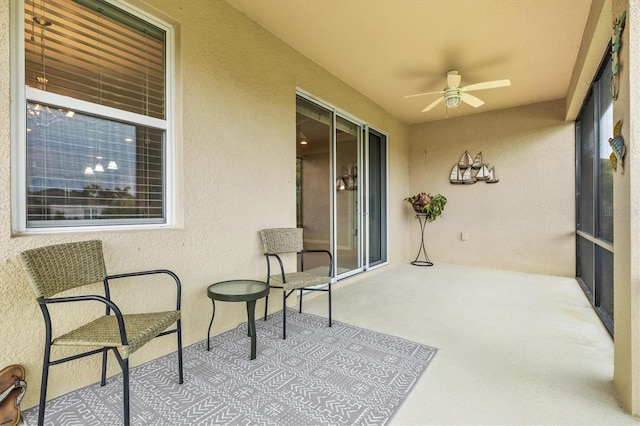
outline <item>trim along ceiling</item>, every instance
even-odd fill
[[[566,98],[591,6],[592,0],[267,0],[226,0],[233,6],[283,41],[371,99],[404,123],[411,124],[470,114]],[[459,109],[446,109],[443,103],[426,113],[420,112],[439,95],[433,95],[404,99],[404,95],[443,90],[446,84],[446,72],[453,69],[460,71],[463,86],[492,80],[511,79],[511,86],[472,92],[486,103],[477,109],[463,103]]]

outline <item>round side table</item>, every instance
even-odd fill
[[[268,295],[270,288],[268,284],[262,281],[252,280],[230,280],[212,284],[207,289],[207,295],[212,300],[213,310],[212,317],[209,326],[207,338],[207,350],[210,351],[210,335],[211,329],[215,315],[215,301],[236,302],[246,302],[246,306],[248,318],[248,334],[251,338],[251,351],[250,360],[256,359],[256,339],[255,316],[255,306],[257,300]]]

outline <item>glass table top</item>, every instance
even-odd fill
[[[231,301],[239,301],[254,300],[266,296],[269,292],[269,287],[265,282],[256,280],[230,280],[212,284],[207,288],[208,297],[216,300]]]

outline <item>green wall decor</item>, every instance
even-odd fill
[[[614,33],[612,39],[612,76],[610,89],[610,93],[614,101],[618,100],[619,82],[618,74],[620,69],[619,56],[619,52],[621,45],[622,37],[622,33],[624,29],[626,18],[626,11],[624,11],[619,19],[614,19],[613,26]]]

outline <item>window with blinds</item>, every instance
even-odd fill
[[[166,59],[166,31],[127,11],[121,10],[103,0],[24,0],[24,69],[26,104],[26,228],[50,228],[73,226],[166,224],[166,136],[167,132]]]

